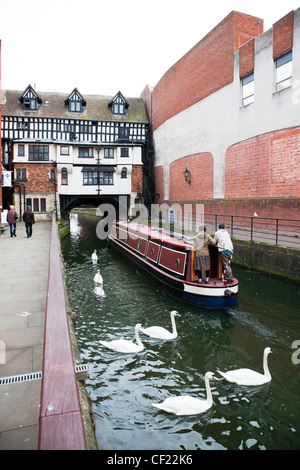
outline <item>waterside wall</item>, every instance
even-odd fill
[[[251,270],[258,271],[267,275],[269,275],[294,282],[300,284],[300,249],[268,244],[263,242],[257,242],[238,239],[233,238],[234,251],[233,266],[236,264]]]

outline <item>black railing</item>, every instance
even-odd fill
[[[197,219],[193,213],[183,214],[174,210],[172,217],[174,221],[174,230],[179,231],[183,228],[185,234],[198,231],[198,227],[199,223],[204,223],[209,233],[213,233],[217,230],[220,223],[224,223],[225,227],[230,234],[232,238],[237,238],[247,240],[297,248],[300,248],[300,219],[290,219],[250,216],[204,213],[201,220]],[[170,223],[170,210],[166,213],[162,214],[161,220],[165,221],[164,224]]]
[[[252,216],[248,216],[205,214],[205,223],[208,227],[212,227],[217,231],[219,223],[224,223],[227,229],[230,233],[231,237],[245,239],[252,241],[259,241],[278,245],[293,246],[300,249],[300,220],[294,219],[286,219]]]

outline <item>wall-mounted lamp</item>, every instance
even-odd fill
[[[183,172],[184,177],[186,182],[190,185],[191,185],[191,175],[190,171],[186,168]]]

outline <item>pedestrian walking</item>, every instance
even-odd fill
[[[13,205],[10,205],[10,209],[7,214],[7,221],[10,227],[10,237],[16,237],[16,222],[18,218],[18,215]]]
[[[32,211],[31,206],[27,206],[27,210],[23,212],[23,221],[25,222],[25,226],[27,237],[28,238],[30,238],[32,235],[32,226],[35,222],[35,219],[34,214]]]

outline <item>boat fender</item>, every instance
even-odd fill
[[[230,296],[228,297],[234,296],[234,292],[229,289],[226,289],[224,292],[225,296]]]

